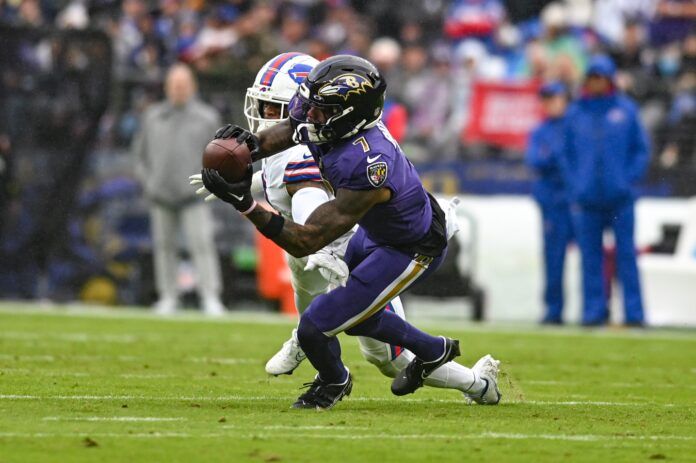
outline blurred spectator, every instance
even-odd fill
[[[568,90],[561,82],[552,82],[543,86],[540,91],[544,113],[544,120],[530,135],[526,156],[526,163],[538,174],[533,189],[533,195],[540,208],[542,219],[544,268],[545,273],[544,294],[545,313],[542,323],[549,324],[563,324],[562,313],[564,303],[563,290],[563,279],[566,250],[573,238],[573,232],[567,190],[562,174],[560,163],[563,155],[566,119],[565,114],[568,102]]]
[[[157,287],[160,298],[155,307],[158,313],[169,314],[175,311],[177,304],[178,235],[181,228],[185,233],[198,276],[197,282],[204,312],[211,315],[219,315],[225,311],[220,299],[221,285],[219,264],[213,234],[213,221],[208,205],[200,201],[188,184],[187,177],[200,169],[200,153],[220,124],[220,118],[215,110],[195,98],[195,80],[191,71],[186,65],[178,64],[168,70],[165,86],[167,100],[150,107],[143,117],[142,126],[133,143],[132,149],[140,179],[146,195],[151,200],[151,219]]]
[[[400,144],[406,135],[408,123],[408,112],[404,105],[396,101],[391,96],[398,84],[401,79],[398,76],[398,65],[401,54],[401,48],[397,42],[390,38],[384,37],[376,40],[371,46],[368,57],[371,62],[376,65],[387,82],[388,90],[386,94],[383,116],[384,123],[395,140]],[[395,88],[392,88],[392,83],[394,83]]]
[[[198,34],[192,46],[191,58],[199,69],[204,69],[208,67],[208,61],[232,46],[238,41],[238,35],[234,26],[234,22],[237,17],[237,10],[229,10],[221,7],[206,17],[204,25]]]
[[[616,46],[625,41],[625,35],[630,24],[644,24],[653,15],[656,4],[656,0],[596,0],[592,17],[592,25],[602,39],[608,42],[612,46]]]
[[[383,75],[387,83],[388,88],[387,93],[387,97],[399,101],[403,101],[403,85],[407,79],[402,61],[404,55],[402,48],[396,40],[386,37],[381,37],[374,42],[371,47],[367,58],[374,63]],[[420,61],[423,55],[418,53],[421,49],[415,50],[415,59],[414,52],[409,46],[409,58],[407,66],[410,72],[415,72],[417,68],[421,67]]]
[[[448,134],[450,143],[457,141],[463,129],[468,124],[474,83],[478,80],[493,80],[502,79],[507,72],[505,61],[499,57],[488,53],[480,41],[471,39],[461,42],[454,50],[452,74],[453,85],[450,99],[451,115],[447,125],[443,130]],[[452,151],[452,146],[449,146],[450,150],[448,154],[452,156],[457,153]],[[471,153],[473,147],[467,146],[467,155]]]
[[[579,40],[570,33],[569,26],[569,10],[561,3],[552,3],[545,7],[541,16],[543,27],[541,41],[548,63],[547,79],[561,80],[565,85],[572,86],[579,81],[585,69],[586,63],[586,54]]]
[[[693,181],[692,171],[695,167],[696,153],[696,104],[696,70],[683,73],[677,84],[677,88],[669,111],[666,123],[667,130],[665,146],[660,154],[659,163],[664,168],[686,173],[675,187],[682,189],[681,181],[689,182]]]
[[[615,44],[610,50],[610,55],[620,69],[617,73],[617,85],[622,90],[640,101],[644,101],[650,94],[654,86],[653,75],[644,47],[647,41],[645,26],[640,22],[628,22],[622,32],[621,42]]]
[[[3,218],[3,223],[6,218],[6,208],[10,198],[10,184],[12,177],[12,164],[13,160],[11,157],[11,141],[9,135],[3,131],[0,126],[0,218]],[[3,233],[0,225],[0,235]]]
[[[684,73],[691,72],[696,72],[696,27],[684,40],[682,50],[681,63],[681,67],[680,71]]]
[[[18,23],[23,26],[40,27],[44,25],[44,19],[39,0],[22,0],[18,10],[19,14]]]
[[[659,46],[681,40],[694,30],[696,18],[696,3],[692,0],[657,0],[657,6],[655,11],[655,15],[651,23],[651,44]]]
[[[307,47],[306,41],[309,31],[309,24],[305,13],[299,9],[292,9],[286,15],[282,17],[281,21],[279,41],[279,48],[283,50],[290,50],[302,52],[306,51]],[[333,39],[341,43],[344,37],[342,34],[340,39]]]
[[[405,49],[403,62],[407,78],[402,97],[410,115],[408,131],[408,140],[425,148],[426,152],[421,155],[431,157],[457,151],[451,145],[447,150],[447,145],[453,142],[452,135],[449,130],[449,119],[452,114],[452,96],[454,89],[451,70],[451,55],[448,48],[439,47],[429,63],[426,49],[421,45],[411,45]],[[418,157],[417,152],[411,152],[412,156]]]
[[[462,39],[471,38],[490,39],[499,25],[505,17],[505,11],[500,0],[454,0],[450,6],[445,19],[444,31],[447,36],[453,39]]]
[[[86,0],[72,0],[60,13],[56,18],[56,22],[59,27],[65,29],[83,29],[89,26],[89,17],[86,5]]]
[[[602,281],[603,259],[603,230],[611,226],[615,242],[618,271],[624,293],[625,321],[626,325],[642,325],[644,321],[643,308],[634,241],[634,218],[635,186],[643,177],[649,161],[649,148],[647,136],[638,117],[637,107],[630,99],[617,91],[615,84],[616,67],[607,55],[597,55],[590,62],[582,89],[582,96],[569,111],[563,161],[564,179],[568,186],[575,226],[575,234],[582,256],[583,294],[584,304],[582,321],[584,325],[603,325],[609,320],[605,289]]]

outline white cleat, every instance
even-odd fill
[[[497,380],[500,361],[495,359],[489,354],[478,360],[472,369],[486,384],[484,390],[478,394],[465,394],[469,401],[484,405],[496,405],[500,402],[502,395],[499,390]]]
[[[209,296],[203,298],[203,311],[205,315],[212,317],[218,317],[223,316],[226,312],[225,306],[218,297],[213,297]]]
[[[172,315],[176,313],[177,309],[178,302],[176,298],[172,297],[163,297],[156,302],[153,306],[154,312],[158,315],[167,316]]]
[[[299,366],[306,356],[301,348],[297,339],[297,330],[293,329],[291,338],[284,343],[280,351],[273,356],[266,364],[265,369],[268,374],[276,376],[283,374],[292,374],[295,369]]]

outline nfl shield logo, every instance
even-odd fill
[[[371,185],[377,188],[381,187],[387,179],[388,169],[388,165],[384,162],[378,162],[367,166],[367,176],[369,181]]]

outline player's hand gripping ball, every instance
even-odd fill
[[[206,147],[203,153],[202,164],[203,168],[216,170],[227,182],[237,182],[241,180],[247,175],[248,169],[252,162],[253,156],[259,149],[259,143],[258,138],[246,130],[238,126],[227,125],[217,131],[214,138]]]
[[[241,213],[246,214],[253,209],[256,204],[252,197],[250,189],[252,181],[253,169],[251,164],[249,164],[243,177],[237,182],[227,182],[215,169],[204,168],[201,172],[201,180],[206,190],[222,200],[234,206]]]

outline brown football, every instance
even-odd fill
[[[202,164],[204,168],[211,168],[217,170],[223,178],[229,182],[236,182],[242,179],[246,173],[248,165],[252,163],[250,150],[245,143],[240,143],[233,137],[228,139],[215,139],[208,143],[203,153]]]

